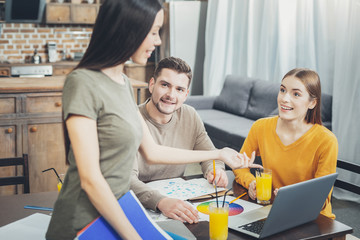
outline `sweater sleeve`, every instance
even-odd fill
[[[147,208],[157,211],[157,206],[160,200],[166,197],[162,195],[161,196],[160,192],[149,187],[143,182],[139,180],[138,175],[139,173],[137,159],[135,159],[131,175],[130,184],[130,189],[133,190],[136,195],[144,207]],[[137,157],[139,157],[139,153],[138,152]]]
[[[318,164],[315,174],[315,177],[319,177],[327,175],[336,172],[337,159],[338,153],[338,143],[336,137],[330,132],[328,132],[328,137],[324,139],[323,147],[319,148],[318,157],[319,157]],[[335,219],[335,215],[332,213],[331,198],[332,194],[332,190],[331,190],[328,196],[320,213],[330,218]]]
[[[251,128],[247,137],[245,140],[243,145],[240,151],[240,153],[244,153],[244,152],[250,157],[253,151],[256,151],[256,155],[257,157],[259,155],[258,136],[257,134],[259,125],[259,121],[256,121]],[[240,184],[244,187],[248,189],[251,182],[255,180],[255,176],[251,173],[249,168],[244,168],[246,169],[237,169],[233,170],[235,177],[236,182]]]

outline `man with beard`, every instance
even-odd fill
[[[154,77],[149,80],[149,90],[152,96],[139,106],[139,110],[143,117],[155,141],[159,144],[166,146],[194,150],[211,150],[216,149],[207,134],[202,121],[196,112],[195,109],[183,103],[188,96],[190,83],[192,78],[192,73],[191,69],[187,63],[179,58],[169,57],[160,61],[154,73]],[[148,165],[139,153],[134,165],[131,180],[131,188],[145,207],[156,211],[160,211],[167,217],[190,223],[194,223],[198,222],[198,212],[191,205],[181,200],[167,197],[162,195],[157,191],[150,188],[142,181],[150,181],[162,179],[181,177],[184,175],[186,165]],[[201,162],[201,166],[204,177],[211,183],[216,182],[218,187],[226,187],[228,182],[227,176],[224,170],[224,164],[216,160],[216,172],[214,180],[213,161]],[[172,156],[168,156],[170,160]]]

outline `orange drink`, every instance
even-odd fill
[[[256,169],[255,174],[256,172],[256,186],[257,198],[257,202],[260,204],[269,204],[270,202],[271,197],[272,193],[272,171],[269,169],[264,169],[266,168],[262,169]]]
[[[62,187],[62,183],[60,181],[57,183],[57,188],[59,193]]]
[[[60,190],[61,190],[64,179],[65,174],[59,174],[59,177],[57,185],[58,192],[60,192]],[[61,182],[60,180],[61,178]]]
[[[209,231],[210,239],[213,240],[226,240],[228,236],[228,222],[229,208],[229,204],[225,202],[223,207],[223,202],[219,202],[217,207],[217,202],[211,202],[209,205]]]

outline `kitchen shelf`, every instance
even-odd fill
[[[49,24],[94,24],[100,7],[100,2],[99,4],[97,1],[91,4],[83,3],[78,4],[70,3],[47,3],[46,8],[46,23]]]

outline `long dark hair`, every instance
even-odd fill
[[[306,89],[310,96],[310,100],[312,99],[316,101],[316,106],[312,109],[308,109],[307,113],[305,117],[305,121],[308,123],[316,124],[322,125],[321,114],[321,87],[320,78],[318,74],[314,71],[309,69],[303,68],[296,68],[286,73],[282,80],[289,76],[293,76],[300,80],[304,85]]]
[[[102,69],[116,66],[125,63],[136,51],[142,43],[151,29],[157,13],[161,10],[162,6],[158,0],[105,0],[101,6],[94,26],[92,36],[88,47],[82,59],[75,69],[82,68],[90,69],[99,71]],[[63,123],[66,163],[69,164],[68,155],[70,148],[70,140],[64,119]]]
[[[158,0],[105,0],[101,6],[95,23],[91,39],[88,47],[82,59],[76,68],[85,68],[95,70],[116,66],[126,62],[135,52],[139,47],[149,32],[156,16],[162,7]]]

